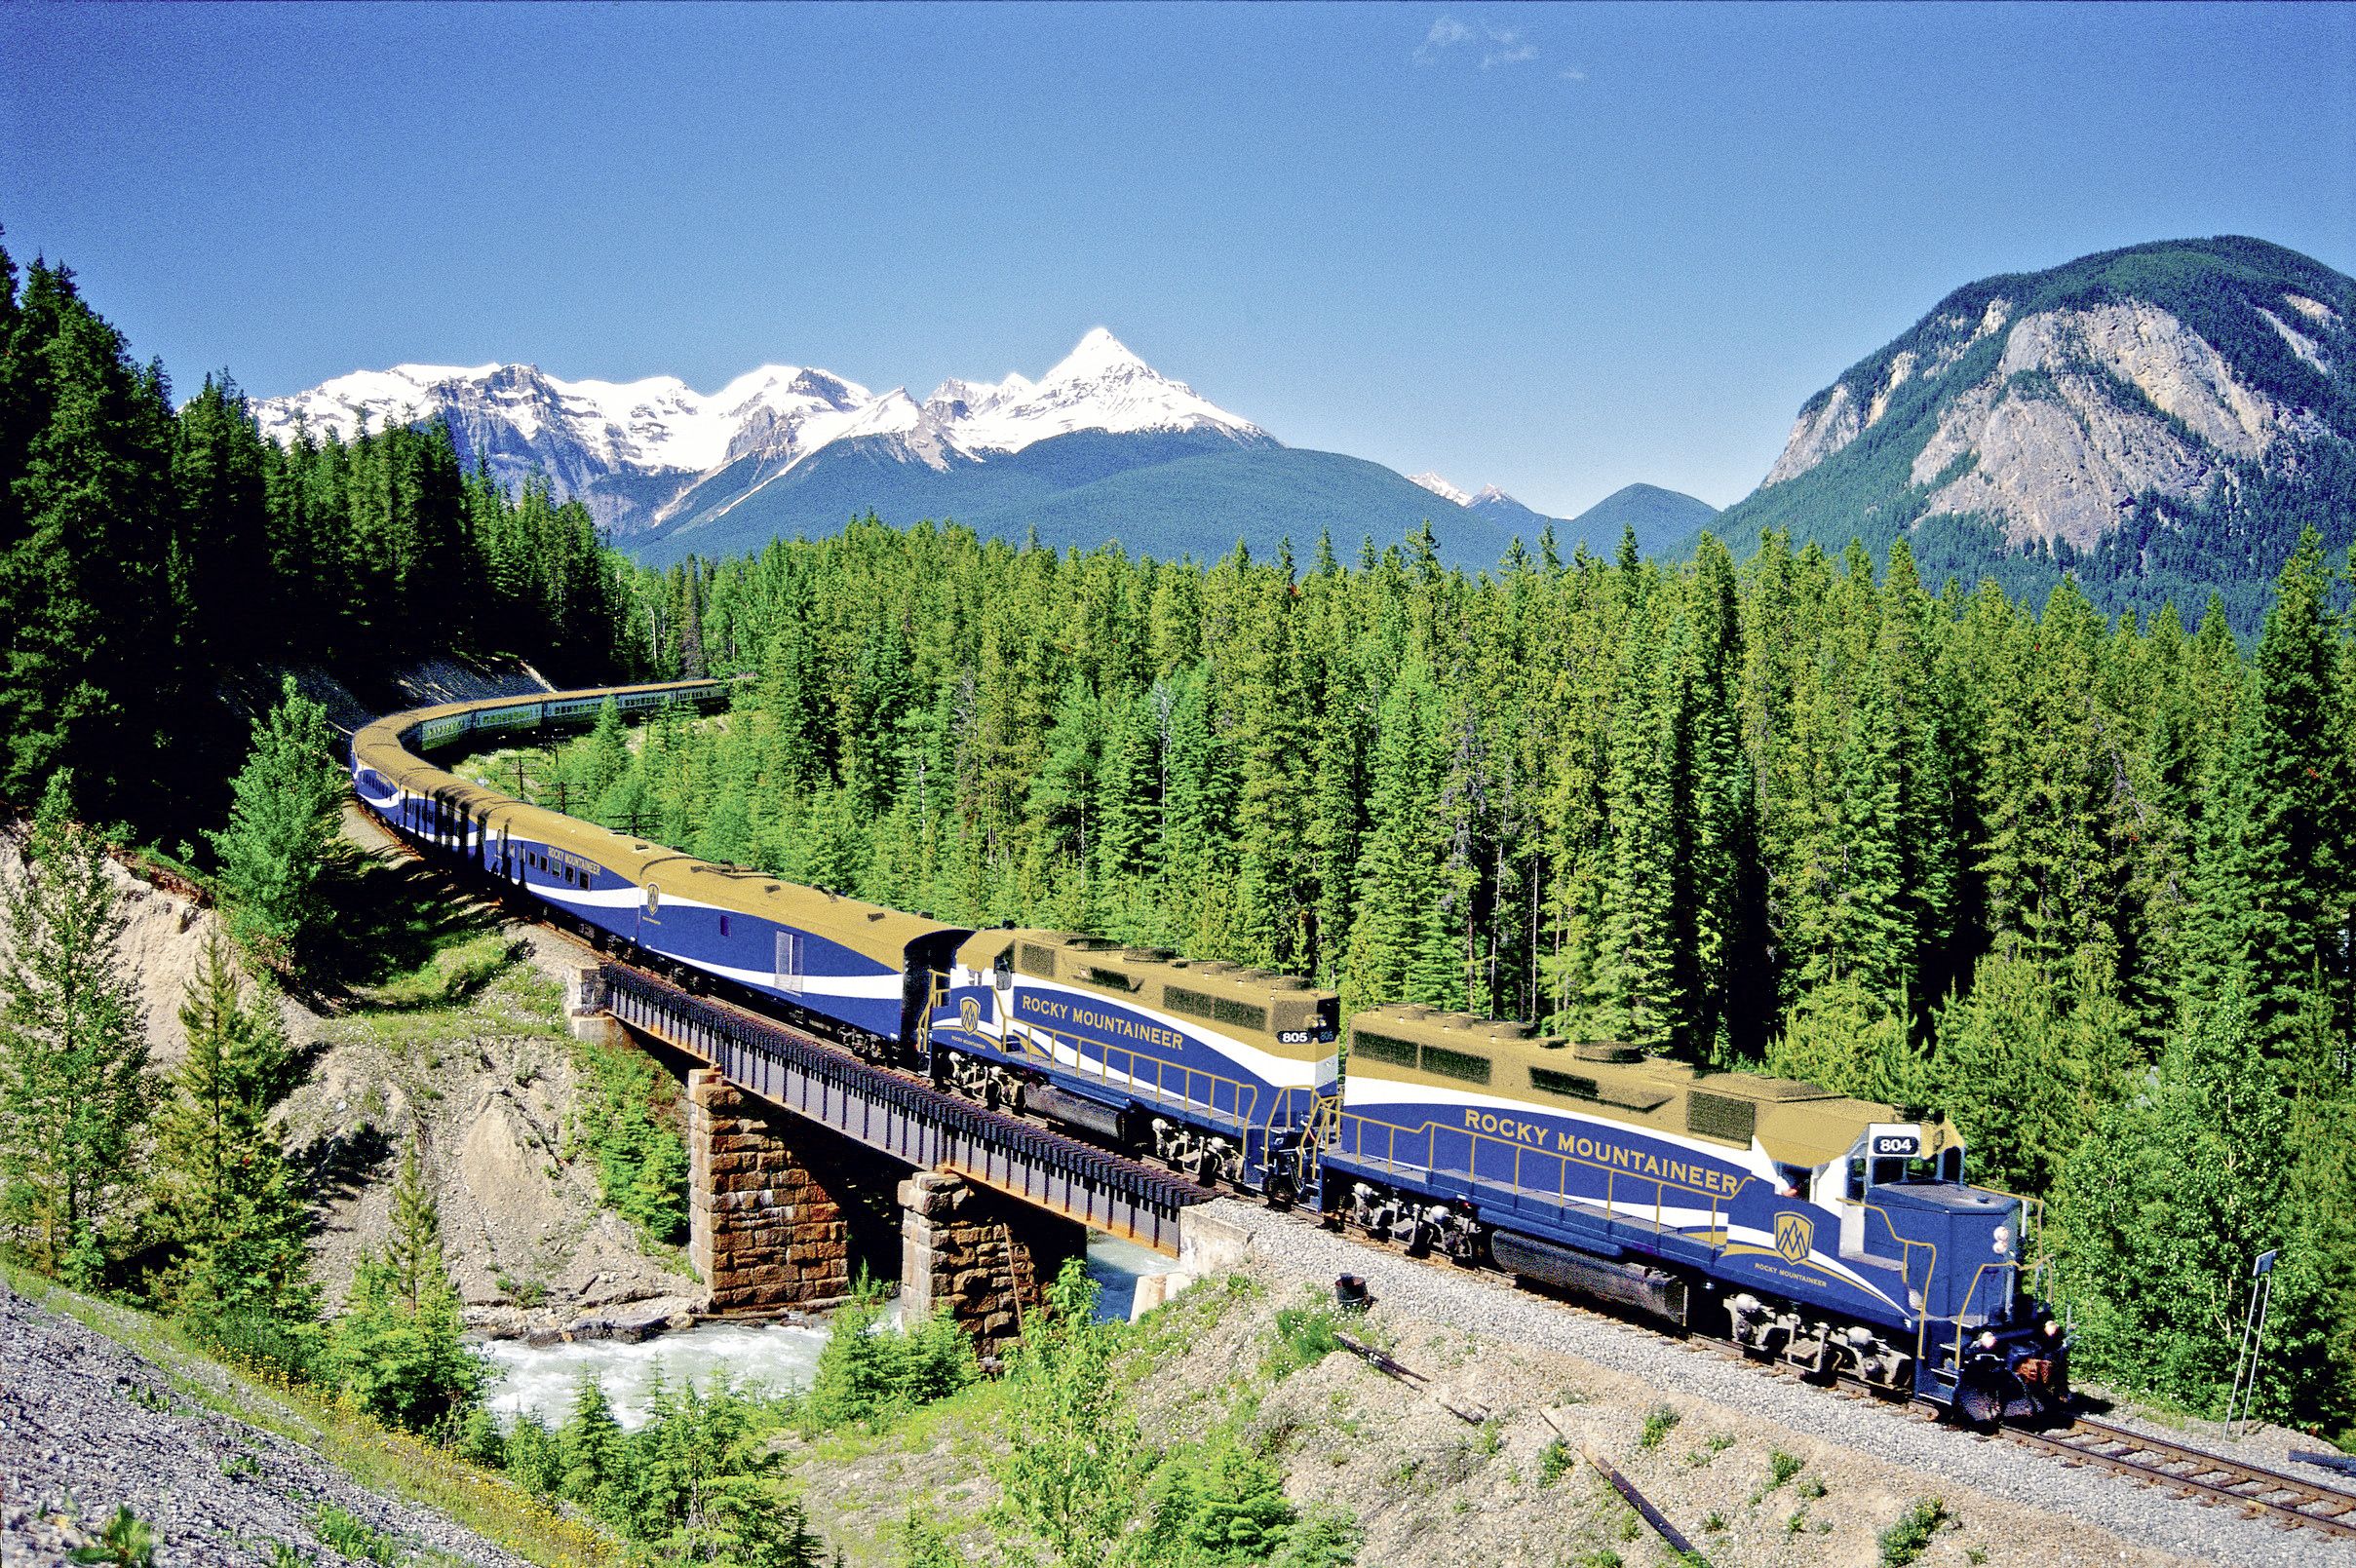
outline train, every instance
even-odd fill
[[[1342,1015],[1337,994],[1296,977],[1064,931],[959,926],[693,856],[504,794],[435,764],[424,754],[545,727],[589,724],[608,701],[626,714],[725,705],[729,684],[706,679],[439,705],[378,718],[352,738],[351,782],[362,807],[421,851],[460,863],[636,961],[769,1012],[868,1060],[926,1075],[940,1089],[1163,1163],[1200,1182],[1314,1212],[1330,1227],[1570,1292],[1676,1326],[1720,1332],[1757,1357],[1923,1398],[1975,1425],[2058,1413],[2068,1405],[2068,1330],[2035,1288],[2033,1203],[1966,1181],[1964,1141],[1938,1113],[1840,1096],[1802,1082],[1697,1068],[1620,1042],[1572,1041],[1522,1023],[1393,1003]]]

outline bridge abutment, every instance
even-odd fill
[[[1088,1230],[1082,1225],[1006,1198],[951,1173],[926,1170],[899,1184],[902,1224],[901,1298],[904,1321],[915,1323],[946,1306],[985,1358],[1001,1354],[1019,1338],[1024,1319],[1044,1309],[1044,1289],[1067,1259],[1085,1254]]]

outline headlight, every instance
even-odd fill
[[[2012,1234],[2009,1226],[2000,1225],[1994,1229],[1992,1240],[1994,1252],[2000,1255],[2011,1251]]]
[[[1980,1335],[1975,1343],[1977,1348],[1983,1351],[1993,1351],[1998,1343],[1998,1337],[1994,1331],[1989,1330]]]

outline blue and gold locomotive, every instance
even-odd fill
[[[444,706],[392,715],[359,731],[351,753],[361,803],[410,841],[463,862],[645,961],[737,995],[873,1059],[928,1073],[939,1086],[1006,1109],[1037,1114],[1196,1177],[1317,1209],[1332,1224],[1588,1295],[1678,1323],[1719,1323],[1755,1354],[1916,1395],[1977,1423],[2066,1402],[2066,1337],[2024,1278],[2025,1203],[1964,1182],[1964,1146],[1942,1119],[1756,1075],[1703,1072],[1619,1044],[1570,1043],[1521,1024],[1394,1005],[1340,1018],[1335,994],[1288,976],[1061,932],[955,927],[688,856],[495,792],[414,754],[486,735],[591,719],[607,699],[629,711],[725,701],[723,684],[705,680]]]

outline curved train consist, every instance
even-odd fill
[[[1329,1224],[1600,1298],[1679,1324],[1710,1322],[1760,1356],[1912,1393],[1980,1423],[2066,1403],[2066,1336],[2024,1278],[2025,1203],[1964,1182],[1964,1145],[1942,1118],[1835,1095],[1804,1083],[1697,1069],[1614,1043],[1571,1043],[1516,1023],[1394,1004],[1340,1017],[1337,996],[1298,978],[1066,933],[958,927],[692,857],[484,788],[418,755],[512,731],[591,720],[608,699],[626,713],[726,701],[722,682],[692,681],[448,705],[389,715],[352,741],[353,785],[366,808],[412,843],[461,860],[642,961],[767,1009],[869,1059],[927,1073],[943,1089],[1033,1115],[1194,1176],[1318,1211]]]

